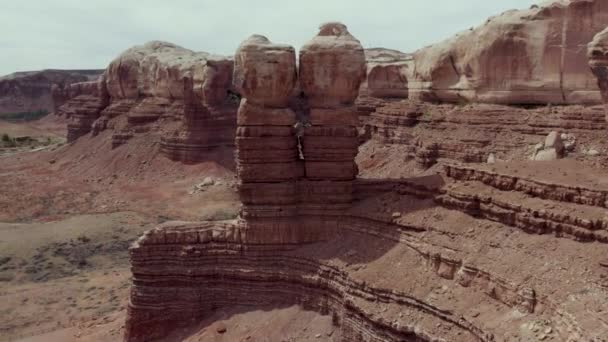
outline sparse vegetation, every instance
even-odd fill
[[[37,111],[9,113],[0,114],[0,119],[11,122],[17,122],[32,121],[37,120],[49,114],[48,110],[37,110]]]
[[[42,146],[49,146],[57,143],[58,139],[54,139],[50,137],[35,137],[25,136],[13,137],[6,133],[4,133],[0,139],[0,148],[5,148],[28,147],[31,149]]]
[[[17,146],[15,139],[8,135],[9,134],[4,133],[0,142],[0,147],[12,148]]]

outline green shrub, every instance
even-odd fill
[[[48,110],[38,110],[36,111],[26,112],[10,113],[0,114],[0,119],[5,120],[11,122],[15,122],[32,121],[37,120],[49,114]]]
[[[8,134],[4,133],[0,142],[0,146],[5,147],[12,148],[17,146],[17,144],[14,138],[10,137]]]

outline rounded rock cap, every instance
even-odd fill
[[[339,22],[328,22],[320,25],[319,30],[318,36],[353,36],[349,32],[346,25]]]
[[[295,50],[292,46],[281,44],[274,44],[266,36],[254,34],[241,43],[235,54],[235,61],[233,79],[233,83],[236,89],[246,98],[249,103],[270,107],[285,107],[296,81],[296,71]]]
[[[310,106],[321,108],[333,108],[346,105],[351,105],[358,95],[360,85],[366,73],[366,63],[364,50],[360,42],[348,32],[347,25],[337,22],[331,22],[320,25],[318,34],[303,46],[300,51],[300,59],[299,78],[301,89],[308,97]]]

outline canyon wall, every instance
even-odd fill
[[[408,79],[410,96],[419,99],[446,102],[481,102],[503,104],[598,104],[601,100],[596,82],[587,65],[585,46],[595,34],[605,28],[608,23],[608,3],[603,0],[564,0],[531,7],[527,10],[512,10],[490,18],[483,25],[458,34],[451,38],[413,53],[415,62]]]

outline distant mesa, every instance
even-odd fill
[[[43,110],[48,112],[52,112],[56,109],[54,105],[55,101],[51,93],[51,86],[55,85],[61,88],[65,87],[73,83],[82,82],[96,79],[104,70],[61,70],[47,69],[49,70],[18,72],[0,77],[0,114],[10,113],[38,111]]]

